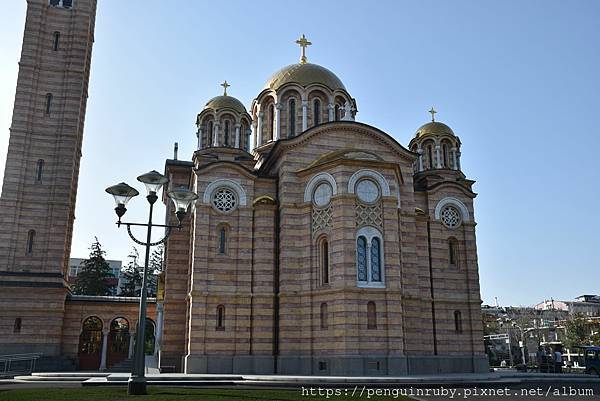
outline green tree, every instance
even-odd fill
[[[143,267],[139,265],[139,252],[134,246],[131,253],[128,256],[129,260],[126,266],[122,270],[122,280],[120,296],[140,296],[140,291],[142,283]]]
[[[581,345],[585,345],[589,344],[589,335],[588,324],[585,318],[582,314],[576,314],[566,321],[565,326],[566,331],[566,335],[563,343],[566,348],[571,349],[575,346]]]
[[[155,248],[152,253],[149,261],[148,276],[148,296],[152,297],[156,297],[157,292],[158,288],[158,279],[159,275],[163,272],[164,266],[164,246],[161,244]]]
[[[108,263],[104,257],[105,253],[102,249],[101,245],[95,236],[95,242],[93,242],[90,248],[90,253],[89,257],[81,262],[81,268],[76,278],[73,288],[73,293],[81,295],[112,295],[114,286],[109,283],[108,279],[113,277],[112,271]]]

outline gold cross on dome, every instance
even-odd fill
[[[305,53],[306,47],[307,47],[313,44],[312,43],[306,39],[305,35],[303,33],[301,37],[296,42],[301,48],[301,55],[300,64],[306,64],[307,62],[306,54]]]
[[[219,85],[223,87],[224,87],[224,96],[227,96],[227,88],[231,86],[231,85],[228,84],[226,80],[221,84]]]
[[[433,107],[427,112],[431,113],[432,118],[432,122],[435,122],[435,115],[437,112]]]

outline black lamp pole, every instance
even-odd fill
[[[135,345],[134,361],[131,374],[128,383],[128,395],[141,395],[146,394],[145,359],[145,335],[147,300],[147,280],[150,252],[151,247],[161,244],[169,237],[172,228],[181,228],[181,223],[190,204],[199,197],[184,187],[169,192],[168,196],[175,202],[176,215],[179,222],[178,226],[153,224],[152,219],[154,205],[158,199],[157,193],[163,185],[167,183],[169,179],[155,171],[139,176],[138,180],[146,185],[149,193],[146,198],[150,206],[148,221],[146,224],[121,222],[121,218],[126,212],[125,204],[132,198],[140,193],[136,190],[124,183],[107,188],[107,192],[114,196],[117,204],[115,211],[119,218],[116,226],[126,225],[129,236],[136,243],[146,247],[144,267],[140,295],[140,303]],[[131,231],[131,226],[145,226],[147,230],[146,241],[142,242],[135,238]],[[151,242],[152,227],[162,227],[167,228],[164,237],[159,241]]]

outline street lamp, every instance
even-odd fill
[[[145,184],[148,194],[146,198],[150,206],[148,222],[144,224],[122,222],[121,219],[127,210],[125,206],[131,199],[140,194],[137,190],[124,183],[117,184],[106,189],[107,193],[113,195],[116,205],[115,211],[118,217],[117,226],[126,225],[129,236],[136,243],[146,247],[145,259],[141,290],[140,291],[140,304],[136,337],[134,359],[131,375],[128,382],[128,395],[139,395],[146,394],[145,361],[144,349],[145,345],[145,335],[147,288],[147,279],[150,251],[151,246],[159,245],[169,237],[172,228],[181,228],[182,222],[189,207],[199,196],[184,186],[168,192],[168,196],[175,203],[175,212],[179,222],[177,226],[152,224],[153,207],[158,198],[157,194],[168,181],[167,177],[154,170],[138,177],[137,180]],[[146,242],[139,241],[131,232],[131,226],[145,226],[147,230]],[[165,236],[159,241],[151,242],[152,227],[166,227]]]

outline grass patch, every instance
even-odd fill
[[[202,389],[175,387],[148,387],[148,395],[140,396],[127,396],[126,388],[118,387],[101,387],[33,389],[17,389],[3,390],[0,386],[0,400],[5,401],[130,401],[134,400],[163,401],[194,401],[198,400],[215,401],[263,401],[328,400],[343,401],[356,400],[356,397],[352,398],[351,393],[353,389],[348,389],[348,396],[344,395],[344,389],[340,389],[342,395],[336,396],[312,396],[302,395],[301,389],[279,390],[233,389]],[[392,400],[408,401],[412,399],[405,397],[378,397],[374,396],[369,400]]]

